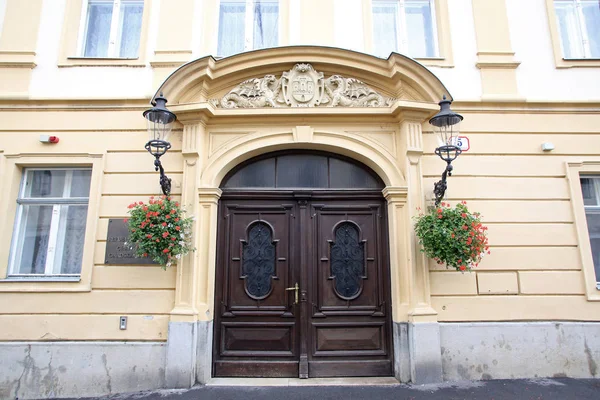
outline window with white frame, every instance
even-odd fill
[[[594,265],[596,280],[598,289],[600,289],[600,176],[588,176],[582,175],[580,179],[584,203],[586,217]]]
[[[217,55],[223,57],[246,51],[277,46],[279,42],[279,5],[278,0],[221,0],[219,11],[219,22]]]
[[[600,58],[600,3],[596,0],[554,0],[554,6],[561,43],[562,52],[565,59],[573,59]]]
[[[81,271],[91,177],[91,169],[81,168],[76,169],[60,168],[25,168],[17,202],[18,206],[12,242],[9,273],[10,276],[78,276]]]
[[[82,20],[79,40],[81,57],[104,58],[137,58],[139,52],[144,0],[84,0],[84,6],[82,12]]]
[[[414,58],[432,58],[439,57],[439,52],[435,11],[435,0],[372,0],[373,52],[378,57],[387,58],[391,52],[398,52]]]

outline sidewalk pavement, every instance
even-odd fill
[[[245,386],[217,385],[200,386],[183,390],[160,390],[156,391],[124,394],[95,398],[99,400],[243,400],[353,400],[472,400],[585,400],[589,399],[600,400],[600,379],[583,379],[557,378],[555,379],[506,380],[473,381],[457,382],[427,385],[413,385],[397,384],[381,386],[364,386],[360,385],[344,386],[307,386],[303,385],[275,386]]]

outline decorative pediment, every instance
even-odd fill
[[[211,100],[212,104],[219,108],[249,108],[272,107],[276,108],[289,107],[388,107],[395,99],[383,96],[358,79],[335,75],[325,78],[323,73],[315,71],[312,65],[307,63],[298,63],[289,72],[283,72],[279,79],[274,75],[267,75],[262,78],[253,78],[242,82],[220,99]]]

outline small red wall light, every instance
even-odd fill
[[[40,135],[40,139],[39,137],[40,142],[45,143],[50,143],[54,144],[59,142],[59,138],[58,136]]]

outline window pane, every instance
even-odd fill
[[[278,1],[265,1],[257,0],[254,7],[254,18],[253,49],[258,49],[277,46],[278,44]]]
[[[563,53],[564,58],[582,58],[584,54],[583,47],[583,41],[577,16],[577,11],[574,2],[555,1],[555,9]]]
[[[28,170],[25,186],[25,197],[38,198],[45,198],[54,197],[59,198],[63,197],[66,173],[66,170]]]
[[[141,28],[142,23],[143,5],[143,1],[130,1],[128,2],[122,2],[120,9],[118,33],[118,40],[120,40],[119,51],[119,57],[128,58],[134,58],[138,56]]]
[[[19,235],[16,248],[14,273],[22,274],[43,274],[45,269],[49,238],[50,227],[52,216],[53,206],[44,206],[28,205],[22,207],[22,214],[20,224],[18,228]]]
[[[600,58],[600,3],[596,0],[591,1],[587,1],[582,4],[582,9],[585,21],[591,56],[593,58]]]
[[[382,58],[387,58],[392,51],[398,51],[398,29],[397,25],[398,5],[397,1],[373,1],[373,54]]]
[[[317,155],[311,155],[298,154],[294,155],[284,155],[277,158],[276,184],[278,188],[328,188],[328,176],[327,172],[328,168],[327,158]]]
[[[244,52],[245,29],[245,3],[233,2],[221,2],[219,19],[218,52],[218,56],[227,56],[238,53]]]
[[[112,1],[89,1],[88,8],[84,54],[85,57],[108,57],[108,47],[110,36],[110,32],[113,6]]]
[[[407,1],[405,6],[406,14],[407,35],[409,56],[417,58],[420,57],[432,57],[436,56],[435,51],[434,33],[432,16],[432,12],[429,1]]]
[[[79,274],[81,271],[81,267],[85,234],[85,230],[87,214],[88,209],[87,205],[64,205],[60,207],[60,215],[54,265],[54,273],[69,274]]]
[[[589,233],[590,241],[594,263],[595,272],[597,281],[600,281],[600,212],[591,212],[586,212],[586,216]]]
[[[594,178],[581,178],[580,180],[581,184],[584,203],[585,206],[594,206],[598,205],[598,201],[594,185]]]
[[[90,186],[91,180],[91,170],[76,170],[72,171],[73,175],[70,194],[70,197],[89,197]]]

